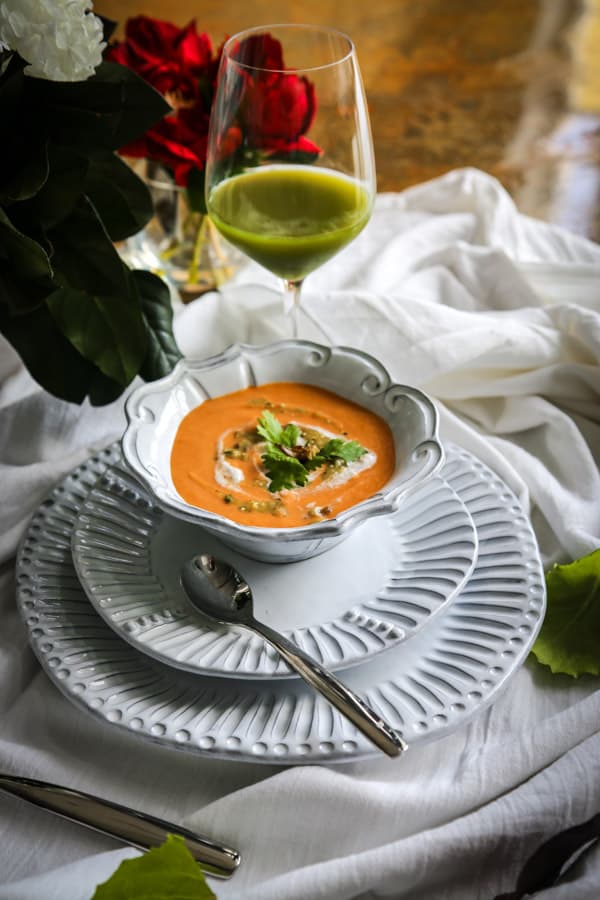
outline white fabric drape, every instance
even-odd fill
[[[210,882],[220,900],[332,900],[384,898],[486,900],[513,887],[524,860],[549,836],[600,812],[600,681],[553,676],[531,658],[515,676],[502,697],[469,726],[396,761],[384,759],[343,765],[283,768],[200,759],[149,744],[101,724],[72,707],[42,673],[32,655],[14,603],[14,552],[28,519],[51,486],[92,451],[118,436],[123,427],[122,400],[105,409],[77,408],[53,399],[36,388],[7,344],[0,345],[0,605],[0,769],[52,781],[108,797],[227,840],[242,851],[244,863],[230,882]],[[511,485],[532,517],[545,564],[573,559],[600,545],[600,248],[556,228],[521,216],[497,182],[476,170],[462,170],[396,195],[379,196],[373,219],[361,237],[308,280],[301,320],[302,337],[366,349],[384,363],[395,380],[420,386],[440,403],[443,435],[477,454]],[[135,851],[0,794],[0,900],[88,900],[99,882]],[[260,344],[290,334],[270,277],[251,264],[222,295],[209,295],[179,311],[175,327],[184,353],[205,357],[238,340]],[[548,899],[597,898],[600,894],[600,851],[579,863],[576,882],[537,894]]]

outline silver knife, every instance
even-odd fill
[[[0,773],[0,789],[30,802],[60,816],[121,840],[142,850],[147,850],[163,843],[169,833],[182,837],[191,853],[206,873],[219,878],[229,878],[241,862],[240,854],[235,850],[196,833],[155,817],[88,794],[42,781]]]

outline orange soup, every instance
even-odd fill
[[[171,453],[171,471],[175,488],[183,499],[192,505],[218,513],[245,525],[267,527],[297,527],[330,518],[374,494],[391,478],[395,465],[394,441],[390,428],[382,418],[368,410],[329,391],[300,383],[282,382],[255,386],[208,400],[189,412],[179,426]]]

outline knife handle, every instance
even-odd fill
[[[191,831],[155,817],[85,793],[45,782],[22,777],[0,774],[0,789],[14,795],[65,818],[107,835],[114,837],[142,850],[147,850],[163,843],[169,834],[181,836],[195,859],[206,873],[216,877],[229,878],[239,865],[241,858],[237,851]]]

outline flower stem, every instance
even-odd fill
[[[233,275],[233,269],[229,262],[228,258],[219,240],[220,236],[215,226],[207,215],[207,226],[208,238],[216,260],[219,265],[214,265],[214,274],[217,287]]]
[[[193,251],[188,273],[188,282],[192,285],[197,285],[199,278],[199,267],[203,245],[206,239],[209,220],[207,216],[203,215],[200,220],[199,225],[197,229],[193,247]]]

